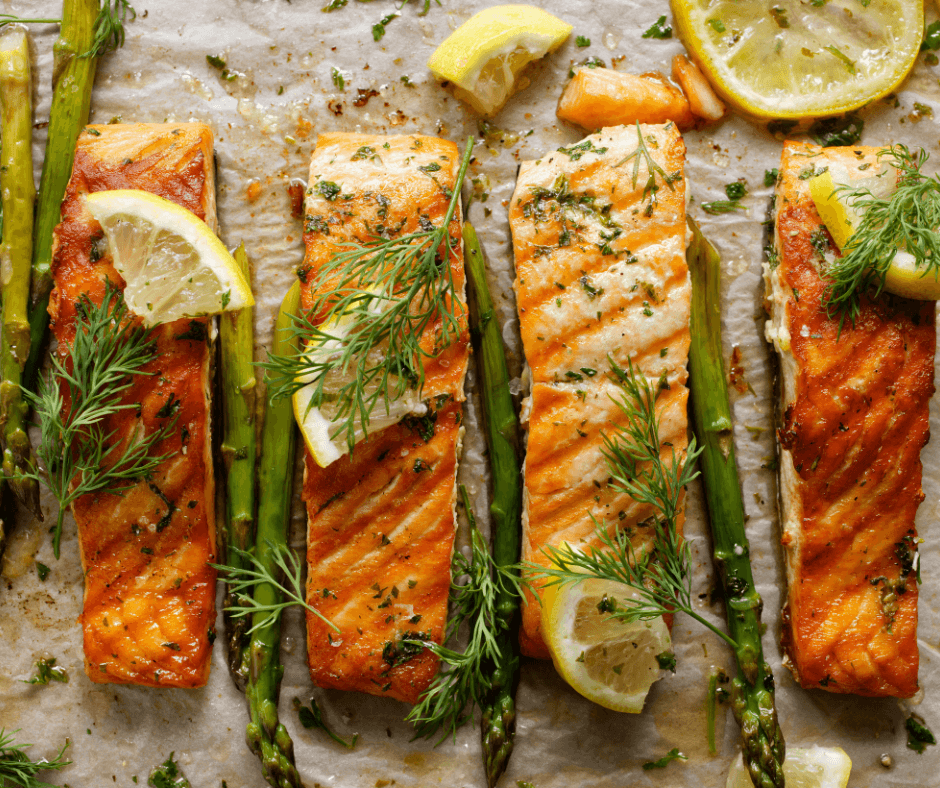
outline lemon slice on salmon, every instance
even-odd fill
[[[480,11],[458,28],[435,50],[427,64],[437,78],[452,83],[455,95],[485,116],[493,117],[515,91],[525,86],[517,78],[524,67],[558,48],[572,32],[572,26],[535,6],[525,5],[498,5]]]
[[[576,584],[547,586],[539,591],[542,604],[542,630],[557,671],[576,691],[593,702],[615,711],[641,713],[651,685],[663,675],[657,656],[667,654],[671,648],[671,635],[661,616],[645,621],[622,622],[612,617],[611,612],[636,603],[640,595],[627,586],[606,580],[588,579]]]
[[[885,166],[878,173],[861,179],[851,176],[849,170],[837,164],[831,164],[827,170],[811,179],[809,185],[811,195],[820,217],[840,250],[844,250],[850,239],[861,223],[863,208],[850,197],[850,191],[866,187],[876,199],[888,199],[896,189],[897,173],[893,167]],[[915,257],[903,249],[898,249],[885,274],[884,289],[896,295],[917,300],[940,300],[940,272],[917,267]]]
[[[147,326],[244,308],[255,304],[249,284],[233,257],[206,223],[186,209],[158,196],[140,190],[113,190],[90,193],[83,198],[85,207],[101,225],[107,239],[114,266],[125,281],[124,297],[129,309],[142,318]]]
[[[786,756],[783,768],[787,788],[846,788],[850,777],[852,761],[841,747],[821,747],[817,746],[809,749],[787,747]],[[726,788],[753,788],[753,784],[740,755],[729,771]]]
[[[740,112],[758,118],[799,118],[833,115],[856,109],[895,90],[913,68],[923,36],[924,12],[922,0],[880,0],[870,3],[842,0],[812,3],[799,0],[672,0],[677,33],[720,95]]]
[[[292,396],[293,412],[307,447],[316,463],[321,467],[327,466],[349,452],[347,414],[340,413],[342,387],[354,383],[357,374],[356,367],[343,371],[335,369],[328,372],[322,388],[322,395],[317,396],[321,377],[313,371],[296,379],[303,385]],[[422,402],[416,389],[408,388],[401,397],[389,396],[386,401],[377,382],[364,387],[365,398],[377,397],[375,405],[370,411],[367,430],[358,421],[354,422],[353,434],[354,444],[364,439],[366,435],[397,423],[408,416],[424,416],[428,407]],[[312,366],[340,354],[346,337],[355,324],[349,315],[339,315],[336,319],[321,328],[325,335],[309,343],[303,353]],[[387,343],[373,348],[358,366],[365,365],[387,351]],[[391,377],[385,390],[391,392],[396,390],[397,378]],[[383,299],[374,299],[372,303],[380,303]],[[314,405],[315,397],[321,401]]]

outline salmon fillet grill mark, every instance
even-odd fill
[[[92,682],[137,684],[158,687],[198,687],[207,683],[214,632],[216,572],[207,564],[215,559],[214,484],[210,442],[208,375],[209,364],[208,319],[163,324],[155,329],[156,356],[124,395],[123,401],[140,405],[111,416],[106,427],[124,438],[143,426],[149,434],[167,420],[158,415],[171,403],[178,416],[174,431],[154,447],[155,455],[170,455],[148,479],[142,479],[122,495],[90,494],[78,499],[73,507],[85,577],[84,605],[80,618],[84,637],[85,669]],[[81,197],[90,192],[115,189],[141,189],[174,201],[216,228],[211,129],[200,123],[178,124],[121,124],[88,127],[79,137],[74,164],[54,238],[53,265],[54,288],[48,307],[59,353],[66,358],[75,333],[76,306],[83,296],[100,304],[108,281],[123,289],[124,282],[114,268],[100,226],[86,210]]]
[[[469,354],[459,209],[449,228],[451,271],[459,298],[460,333],[454,342],[423,360],[425,380],[421,396],[430,412],[369,434],[369,438],[325,468],[320,468],[306,451],[303,496],[308,510],[308,564],[307,601],[342,630],[338,634],[311,613],[307,615],[309,666],[313,680],[318,686],[366,692],[414,703],[436,675],[439,660],[427,650],[401,642],[412,637],[441,643],[445,627],[455,526],[454,510],[457,455],[461,432],[463,385]],[[301,272],[304,308],[310,309],[316,298],[316,272],[347,242],[367,243],[383,227],[394,237],[443,223],[459,166],[456,145],[433,137],[320,134],[312,160],[305,210],[306,257]],[[439,318],[422,334],[421,347],[434,349],[441,323]]]
[[[522,164],[509,212],[517,276],[515,287],[524,349],[533,388],[522,410],[528,429],[524,498],[523,560],[548,565],[542,548],[568,542],[578,547],[596,544],[594,517],[609,528],[632,529],[634,546],[641,553],[652,543],[652,529],[641,525],[654,511],[611,489],[602,438],[627,420],[614,401],[623,394],[607,376],[611,360],[623,368],[631,362],[658,387],[657,409],[666,458],[687,448],[687,362],[689,343],[690,281],[686,260],[684,144],[674,124],[639,126],[651,159],[661,168],[654,193],[645,190],[649,177],[648,164],[638,148],[638,126],[610,127],[574,145]],[[540,606],[529,596],[520,637],[523,653],[544,659],[549,656],[540,628]],[[640,165],[635,184],[632,173],[638,156]]]
[[[915,515],[922,498],[920,453],[928,438],[928,402],[934,391],[935,302],[910,301],[884,293],[875,301],[863,296],[855,325],[828,316],[824,302],[826,281],[820,274],[825,259],[816,248],[829,238],[810,195],[807,167],[843,166],[855,179],[870,176],[880,165],[875,147],[826,148],[790,142],[784,146],[776,197],[775,255],[765,267],[768,303],[767,339],[774,344],[781,361],[780,485],[782,532],[788,583],[782,635],[786,663],[802,686],[860,695],[910,697],[918,688],[916,545]]]

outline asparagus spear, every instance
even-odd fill
[[[3,472],[20,501],[42,520],[38,483],[28,475],[35,463],[26,429],[27,405],[22,396],[20,385],[22,370],[29,348],[29,326],[27,321],[35,191],[32,162],[32,143],[31,78],[27,35],[23,29],[11,28],[0,35],[0,119],[2,143],[0,147],[0,189],[6,226],[0,253],[0,281],[2,285],[2,337],[0,343],[0,422],[2,426]]]
[[[98,53],[92,52],[100,0],[64,0],[62,20],[59,38],[54,46],[53,95],[48,128],[48,140],[39,188],[34,243],[32,254],[33,299],[29,314],[30,336],[29,352],[22,378],[24,387],[31,391],[35,389],[48,329],[48,301],[52,287],[51,266],[53,231],[60,218],[60,207],[71,172],[78,135],[87,123]]]
[[[252,308],[246,308],[235,312],[224,312],[220,319],[221,372],[223,396],[223,437],[221,449],[226,470],[225,561],[230,567],[243,568],[246,564],[243,555],[250,549],[254,528],[256,446],[255,417],[255,372],[252,364],[254,343]],[[238,606],[238,597],[227,583],[225,599],[225,621],[229,668],[237,685],[244,688],[248,672],[248,617],[232,617],[227,608]],[[242,243],[233,256],[246,278],[250,275],[247,254]]]
[[[248,660],[249,668],[246,691],[251,720],[247,728],[248,745],[261,761],[265,779],[276,788],[302,788],[302,782],[294,764],[293,745],[286,728],[278,719],[277,700],[283,668],[280,662],[280,616],[271,617],[265,609],[253,613]],[[267,403],[262,434],[262,447],[258,482],[260,487],[255,554],[256,561],[275,575],[279,572],[277,558],[286,554],[289,522],[296,432],[290,399],[284,398]],[[295,282],[283,300],[276,323],[273,352],[283,355],[297,353],[292,316],[299,314],[300,298],[299,282]],[[254,587],[253,596],[256,606],[275,606],[283,602],[283,593],[270,582],[260,582]]]
[[[493,526],[493,560],[497,568],[514,567],[518,562],[520,550],[522,495],[521,473],[517,454],[518,438],[518,422],[509,388],[509,377],[502,338],[487,284],[484,257],[474,229],[466,220],[463,227],[466,268],[470,285],[470,309],[472,337],[479,370],[485,429],[493,481],[493,500],[490,506]],[[505,582],[497,587],[495,607],[495,625],[498,658],[491,667],[491,685],[481,703],[482,715],[481,726],[483,756],[488,785],[493,788],[505,769],[512,751],[516,717],[514,696],[518,682],[519,658],[516,641],[520,599],[517,586]],[[518,569],[506,569],[516,575]]]
[[[744,524],[744,511],[732,437],[732,425],[720,334],[720,258],[690,218],[693,239],[687,254],[692,280],[690,379],[694,433],[702,447],[701,466],[713,539],[714,558],[725,596],[729,631],[734,641],[739,675],[732,681],[732,709],[742,729],[744,760],[756,788],[783,788],[785,747],[774,704],[774,687],[772,671],[762,655],[760,617],[762,602],[755,588],[749,557],[749,547]]]

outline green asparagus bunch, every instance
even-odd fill
[[[517,564],[520,553],[522,498],[522,478],[518,456],[519,424],[509,387],[510,380],[502,337],[487,283],[485,261],[475,230],[468,221],[463,228],[466,269],[470,286],[471,333],[478,365],[485,431],[493,481],[493,498],[490,508],[493,532],[493,560],[497,571],[504,570],[518,576]],[[503,583],[496,588],[494,615],[498,657],[491,666],[491,684],[481,703],[482,715],[481,726],[484,763],[488,785],[493,788],[506,767],[513,748],[516,716],[514,698],[519,676],[519,661],[516,633],[518,626],[520,598],[517,584]]]
[[[2,336],[0,340],[0,423],[2,427],[3,473],[19,500],[42,520],[38,482],[29,474],[36,464],[27,432],[27,404],[22,396],[20,385],[23,366],[28,355],[30,338],[27,315],[32,247],[35,192],[33,179],[32,140],[32,90],[28,40],[24,29],[8,27],[0,37],[0,187],[5,228],[0,255],[0,284],[2,288]]]
[[[774,682],[771,670],[762,654],[760,617],[762,602],[754,584],[732,433],[732,424],[720,333],[720,257],[690,219],[693,238],[687,254],[692,280],[690,379],[694,431],[702,450],[700,460],[712,533],[714,559],[724,593],[729,629],[738,666],[738,676],[732,681],[732,709],[742,731],[745,763],[756,788],[783,788],[785,747],[774,704]]]
[[[246,565],[244,557],[253,544],[254,527],[256,447],[255,412],[255,394],[256,378],[253,363],[253,309],[247,308],[234,312],[226,312],[221,315],[219,331],[223,413],[223,436],[221,448],[226,473],[225,534],[225,561],[228,566],[242,570]],[[234,617],[228,609],[238,607],[239,599],[227,583],[225,598],[225,621],[229,668],[237,685],[244,689],[248,674],[248,616]],[[250,275],[247,254],[242,243],[233,256],[247,280]]]

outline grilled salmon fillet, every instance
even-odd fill
[[[784,147],[776,196],[775,250],[765,268],[770,319],[766,333],[781,358],[781,422],[778,430],[782,532],[789,591],[784,609],[783,642],[787,664],[802,686],[860,695],[910,697],[918,687],[916,544],[915,515],[922,498],[920,453],[928,438],[928,402],[934,391],[935,302],[911,301],[884,293],[875,300],[863,296],[855,324],[827,315],[825,262],[838,252],[818,215],[809,190],[809,175],[837,163],[859,180],[879,170],[877,148],[824,148],[789,141]]]
[[[139,406],[110,417],[107,426],[120,439],[142,428],[150,433],[166,423],[170,413],[176,415],[176,429],[153,448],[156,455],[171,455],[153,474],[122,495],[103,494],[80,497],[73,506],[85,576],[84,606],[80,619],[83,629],[86,673],[96,683],[129,683],[159,687],[199,687],[208,680],[215,613],[215,570],[207,565],[215,559],[214,484],[210,444],[208,378],[209,361],[207,318],[163,324],[155,328],[156,356],[122,398]],[[76,306],[83,295],[100,304],[108,281],[123,289],[124,282],[113,266],[100,225],[84,208],[82,194],[110,189],[140,189],[158,195],[185,207],[216,229],[212,131],[204,124],[185,123],[88,126],[79,138],[73,168],[54,238],[53,265],[54,285],[49,310],[58,353],[66,359],[75,334]]]
[[[641,525],[654,511],[611,489],[609,472],[602,452],[604,435],[627,422],[616,403],[622,392],[608,377],[611,360],[623,368],[630,362],[658,386],[657,409],[666,456],[673,446],[680,456],[687,444],[686,387],[691,285],[685,258],[686,240],[684,162],[685,146],[674,123],[663,125],[609,127],[575,145],[522,164],[509,212],[517,276],[515,287],[522,339],[532,387],[522,412],[529,431],[524,473],[523,560],[549,565],[543,548],[567,542],[580,547],[597,543],[592,516],[609,528],[634,528],[634,547],[641,553],[652,540],[652,529]],[[529,597],[520,637],[523,653],[544,659],[550,656],[540,630],[540,606]],[[655,190],[648,190],[649,166],[644,149],[661,172],[655,174]]]
[[[459,298],[460,334],[456,341],[423,360],[426,377],[422,393],[429,412],[370,434],[355,450],[321,469],[307,450],[303,496],[309,513],[307,602],[341,629],[338,634],[310,612],[307,616],[309,669],[318,686],[359,691],[414,703],[437,672],[438,659],[428,651],[401,641],[412,637],[441,643],[445,627],[455,526],[454,509],[457,460],[468,346],[459,209],[450,226],[450,266]],[[317,295],[317,271],[347,242],[365,243],[382,232],[403,235],[443,221],[459,167],[457,147],[451,142],[424,136],[381,136],[335,133],[320,135],[312,159],[305,208],[305,261],[300,271],[304,307],[310,310]],[[439,318],[427,328],[420,342],[431,351],[442,325]],[[334,282],[319,285],[329,292]]]

